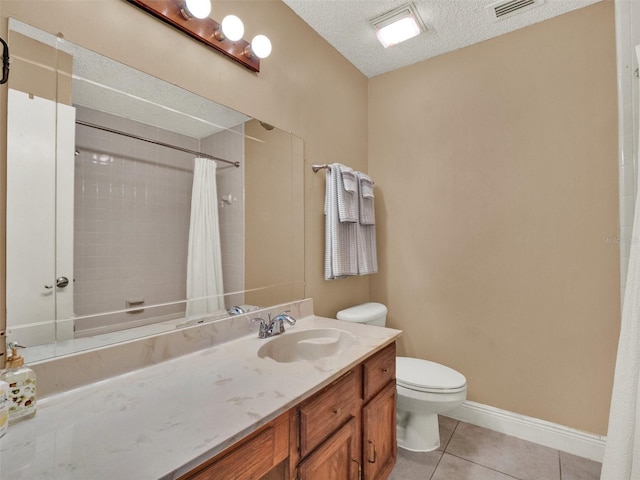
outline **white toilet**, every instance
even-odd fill
[[[416,358],[396,357],[397,416],[397,436],[398,446],[411,451],[422,452],[434,450],[440,446],[440,439],[437,415],[448,411],[460,405],[466,398],[466,378],[460,373],[448,367],[429,361]],[[379,326],[386,326],[387,307],[381,303],[368,302],[338,312],[337,319]]]

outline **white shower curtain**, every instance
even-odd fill
[[[203,158],[196,158],[195,163],[193,184],[189,235],[187,269],[187,300],[186,312],[187,316],[212,312],[217,312],[224,309],[222,270],[216,177],[216,165],[215,161]]]
[[[617,357],[606,448],[601,476],[601,480],[640,480],[640,195],[636,195],[635,209],[632,240],[625,294],[623,305],[621,329]],[[636,53],[640,62],[640,46],[636,46]]]

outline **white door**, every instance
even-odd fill
[[[71,338],[73,331],[72,320],[61,324],[67,326],[57,333],[56,317],[72,319],[73,303],[73,175],[75,124],[75,108],[10,89],[8,99],[7,158],[7,328],[9,338],[29,346],[52,342],[57,339]],[[56,280],[62,277],[70,279],[67,287],[56,287]],[[56,229],[56,210],[62,211],[63,215]],[[57,175],[62,188],[56,188]],[[59,191],[63,198],[56,198]]]

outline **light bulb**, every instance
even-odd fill
[[[251,43],[251,49],[256,56],[262,59],[268,57],[272,50],[272,45],[268,37],[264,35],[256,35],[253,39]]]
[[[376,33],[378,39],[385,48],[392,46],[414,37],[420,34],[421,30],[416,20],[413,16],[407,16],[385,26],[378,30]]]
[[[210,0],[186,0],[185,3],[186,8],[191,15],[196,18],[201,19],[207,18],[211,11],[211,4]]]
[[[237,16],[233,15],[227,15],[222,21],[221,25],[222,31],[225,37],[231,41],[235,41],[239,40],[243,37],[244,33],[244,26],[241,20]]]

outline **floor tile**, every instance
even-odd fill
[[[457,425],[458,425],[458,421],[446,416],[439,415],[438,417],[439,425],[440,441],[441,445],[437,450],[444,451],[450,440]]]
[[[600,463],[562,452],[560,452],[560,456],[561,476],[562,480],[596,480],[600,479],[601,467]]]
[[[513,477],[451,455],[445,453],[442,458],[431,480],[513,480]]]
[[[461,422],[457,426],[445,452],[517,478],[521,480],[560,480],[559,452],[558,451],[483,428]]]
[[[398,456],[396,465],[387,480],[429,480],[444,453],[440,451],[426,452],[411,452],[398,447]]]

